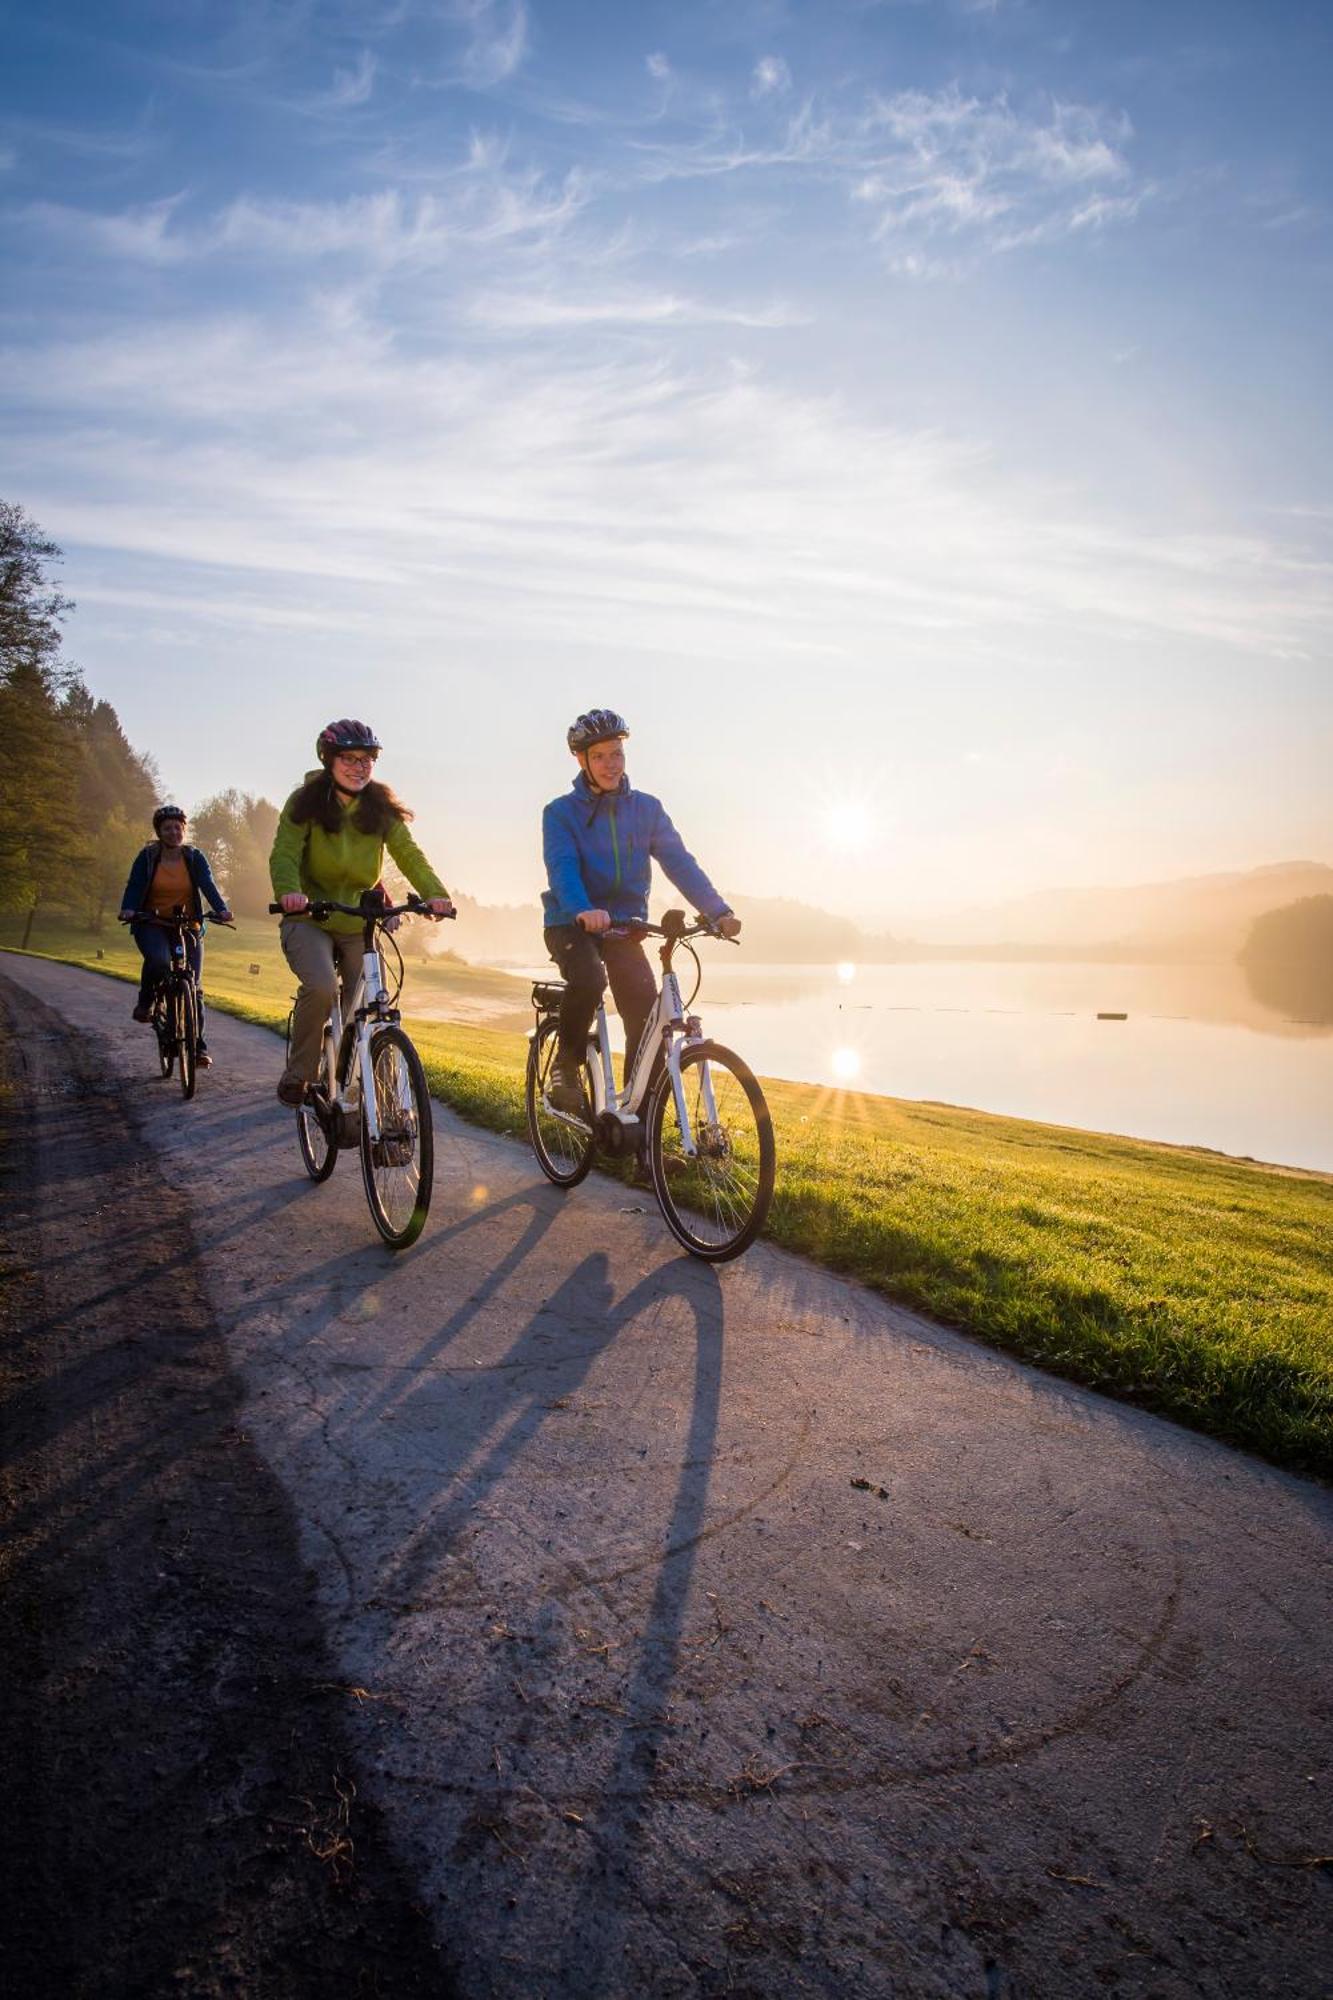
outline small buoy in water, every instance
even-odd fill
[[[1128,1016],[1126,1012],[1098,1012],[1096,1016],[1098,1020],[1120,1021],[1127,1020]]]

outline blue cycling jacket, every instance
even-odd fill
[[[569,791],[546,806],[543,815],[543,848],[549,886],[542,896],[546,927],[573,924],[581,911],[605,908],[618,921],[646,921],[653,859],[697,913],[714,919],[731,911],[687,849],[658,798],[632,789],[625,777],[616,793],[594,792],[581,770]]]

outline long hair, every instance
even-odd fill
[[[299,825],[316,821],[326,832],[335,833],[344,822],[344,812],[338,801],[331,773],[320,771],[309,776],[292,798],[289,809],[292,820]],[[396,821],[410,821],[415,815],[384,783],[371,779],[358,796],[349,816],[358,831],[384,838]]]

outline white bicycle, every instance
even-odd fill
[[[338,992],[326,1027],[318,1077],[296,1113],[299,1145],[307,1173],[321,1184],[332,1174],[340,1148],[359,1148],[366,1197],[375,1226],[391,1249],[405,1248],[417,1239],[426,1221],[433,1185],[433,1128],[428,1089],[418,1053],[400,1023],[396,1003],[402,982],[402,959],[391,937],[386,940],[398,961],[395,989],[389,992],[377,935],[391,917],[420,912],[420,900],[412,896],[403,906],[351,906],[327,900],[310,901],[306,910],[313,919],[338,911],[364,919],[364,958],[351,996]],[[270,904],[270,913],[283,915],[281,904]]]
[[[690,939],[722,934],[707,920],[689,925],[683,911],[668,911],[661,925],[619,926],[605,936],[661,937],[662,978],[655,1009],[644,1029],[626,1087],[617,1093],[604,1001],[599,1006],[580,1074],[586,1104],[582,1115],[563,1111],[549,1103],[548,1086],[558,1047],[558,1012],[565,990],[562,982],[535,982],[532,995],[538,1022],[530,1037],[525,1092],[528,1132],[542,1170],[557,1186],[573,1187],[587,1175],[598,1147],[613,1157],[633,1156],[646,1126],[648,1162],[655,1194],[672,1235],[692,1254],[713,1262],[729,1261],[750,1246],[767,1217],[775,1183],[775,1149],[771,1118],[760,1085],[746,1064],[730,1050],[704,1037],[699,1018],[685,1011],[698,992],[698,977],[689,1002],[683,1002],[672,956],[682,947],[697,961]]]

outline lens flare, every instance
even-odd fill
[[[841,1047],[833,1051],[830,1060],[830,1070],[835,1080],[844,1083],[852,1081],[859,1075],[861,1067],[861,1056],[855,1048]]]

